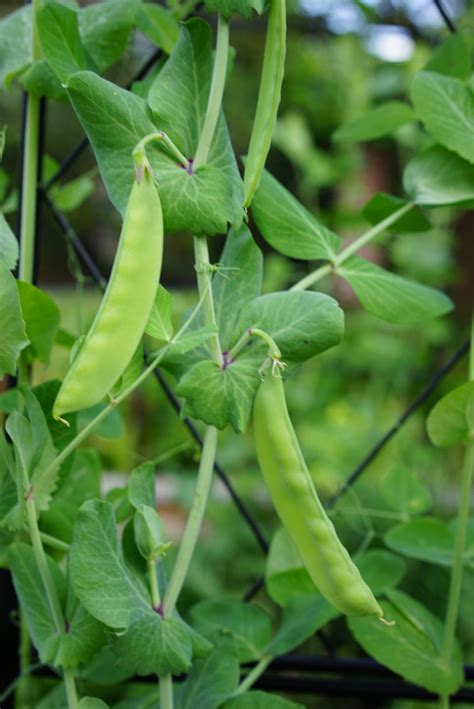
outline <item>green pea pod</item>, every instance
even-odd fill
[[[62,414],[87,408],[101,401],[111,390],[130,362],[143,334],[155,297],[161,272],[163,245],[163,221],[160,199],[151,175],[145,170],[139,182],[135,180],[130,194],[117,251],[110,279],[97,314],[62,384],[53,407],[53,416],[59,420]]]
[[[257,107],[252,130],[247,158],[245,163],[244,182],[244,208],[249,206],[260,181],[261,176],[270,147],[281,96],[281,89],[284,73],[284,65],[286,50],[286,5],[285,0],[270,0],[270,6],[263,65]]]
[[[308,573],[322,594],[341,612],[348,615],[383,615],[383,611],[341,542],[319,499],[305,462],[288,413],[282,379],[268,371],[256,395],[253,417],[257,456],[262,473],[279,517],[299,551]]]

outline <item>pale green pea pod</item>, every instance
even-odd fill
[[[341,612],[348,615],[372,615],[383,616],[383,611],[341,542],[319,499],[305,462],[287,410],[282,378],[267,368],[264,380],[258,390],[254,404],[253,421],[257,455],[260,467],[275,508],[283,524],[296,546],[311,578],[322,594]]]
[[[244,207],[248,207],[259,184],[271,142],[281,96],[281,89],[284,73],[284,65],[286,50],[286,0],[270,0],[270,4],[264,58],[257,105],[250,141],[248,153],[245,163],[244,182]]]
[[[142,336],[152,308],[160,278],[163,248],[163,221],[160,199],[151,174],[147,168],[141,172],[139,181],[135,179],[130,193],[117,251],[108,285],[95,318],[64,380],[56,398],[53,409],[53,418],[60,419],[62,414],[87,408],[99,402],[111,391],[131,360]]]

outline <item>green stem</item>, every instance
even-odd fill
[[[205,431],[202,451],[193,503],[181,542],[168,587],[166,591],[163,604],[164,614],[166,618],[172,614],[186,577],[198,537],[207,503],[212,480],[212,476],[217,444],[217,429],[212,426],[208,426]]]
[[[215,131],[221,108],[225,85],[229,47],[229,24],[219,13],[218,20],[217,37],[213,72],[206,114],[199,140],[193,164],[193,169],[195,170],[207,161]]]
[[[313,285],[327,275],[333,272],[337,272],[337,267],[343,264],[347,259],[358,251],[364,246],[395,223],[409,211],[414,207],[414,203],[409,202],[381,221],[350,244],[344,249],[336,257],[333,262],[329,264],[325,264],[306,276],[291,287],[291,291],[306,289]]]
[[[21,229],[20,240],[21,248],[19,268],[19,279],[31,283],[33,279],[35,247],[35,227],[37,204],[38,152],[39,144],[39,113],[40,99],[30,93],[26,99],[25,142],[24,146],[21,213]]]
[[[181,152],[174,143],[164,131],[157,131],[146,136],[139,142],[133,151],[132,156],[137,166],[143,165],[146,160],[146,145],[151,142],[156,141],[160,141],[164,144],[179,163],[186,169],[190,169],[190,164],[188,160]]]
[[[200,294],[204,299],[203,304],[203,313],[206,324],[216,324],[216,320],[212,292],[212,271],[209,256],[207,240],[205,236],[193,236],[195,259],[195,267],[197,275],[198,290]],[[222,360],[222,352],[217,332],[209,341],[211,356],[217,363],[221,364]]]
[[[20,620],[20,632],[19,655],[20,674],[18,678],[18,682],[15,686],[15,705],[16,709],[22,709],[30,705],[29,696],[29,689],[30,685],[28,668],[31,666],[31,641],[24,611],[20,608],[19,618]],[[0,701],[4,702],[8,698],[4,696]]]
[[[69,552],[69,544],[53,536],[43,532],[40,532],[40,536],[42,543],[52,548],[65,553]]]
[[[63,613],[53,580],[49,569],[45,552],[42,543],[36,515],[34,499],[30,497],[26,502],[27,514],[30,537],[36,562],[43,584],[46,594],[55,630],[59,634],[63,633],[65,626]]]
[[[255,682],[263,673],[267,667],[274,658],[268,656],[264,656],[259,662],[246,676],[235,691],[232,696],[237,696],[244,693],[253,686]]]
[[[161,602],[156,571],[156,561],[153,559],[148,559],[147,564],[147,568],[152,604],[154,610],[159,610]]]
[[[159,678],[160,694],[160,709],[173,709],[173,692],[172,675],[166,675]]]
[[[74,673],[72,669],[64,669],[63,674],[64,683],[66,691],[67,700],[69,709],[77,709],[79,703],[76,689]]]

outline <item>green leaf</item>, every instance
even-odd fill
[[[192,645],[189,632],[183,623],[174,618],[168,618],[164,620],[150,608],[147,613],[143,613],[129,628],[125,634],[115,637],[112,643],[112,650],[117,656],[118,664],[130,671],[142,676],[153,674],[180,674],[188,671],[191,665],[192,653]]]
[[[434,146],[415,156],[406,165],[403,177],[404,188],[416,203],[435,206],[453,204],[474,199],[474,171],[471,165],[457,155],[440,146]]]
[[[220,261],[219,268],[213,279],[213,295],[216,317],[219,328],[219,336],[223,350],[229,349],[237,322],[240,318],[241,309],[251,300],[260,295],[261,291],[263,268],[263,255],[255,243],[249,229],[244,225],[239,230],[231,229],[228,233]]]
[[[392,510],[398,511],[408,518],[409,517],[426,513],[430,508],[432,504],[432,499],[429,490],[423,485],[415,474],[407,468],[394,466],[387,473],[384,477],[381,483],[381,492],[386,502]]]
[[[108,705],[105,702],[98,698],[92,697],[82,697],[80,700],[78,705],[79,709],[108,709]]]
[[[17,239],[16,238],[8,223],[2,213],[0,213],[0,261],[10,270],[14,270],[17,264],[19,252]]]
[[[0,331],[2,335],[0,341],[0,379],[6,374],[15,374],[17,362],[21,353],[29,343],[21,310],[21,306],[15,279],[6,266],[0,261]]]
[[[171,315],[172,311],[172,295],[159,283],[154,303],[145,329],[146,334],[150,335],[156,339],[168,341],[172,338],[174,332]]]
[[[403,523],[391,528],[386,534],[384,538],[385,543],[392,549],[409,557],[445,566],[451,566],[453,562],[455,538],[454,533],[447,525],[438,518],[430,517],[425,517]],[[472,561],[472,552],[465,551],[465,562]]]
[[[305,568],[303,562],[295,545],[284,528],[280,528],[273,536],[266,562],[265,575],[266,588],[271,598],[278,604],[283,607],[306,596],[319,596],[318,591]]]
[[[331,620],[339,616],[339,612],[320,595],[301,597],[289,602],[284,608],[280,624],[274,637],[265,650],[265,654],[274,657],[289,652],[301,644]]]
[[[79,32],[77,13],[61,4],[54,2],[50,2],[42,5],[37,13],[37,20],[38,32],[42,49],[48,63],[63,84],[68,81],[69,76],[80,70],[87,69],[95,70],[95,67],[82,42]]]
[[[371,549],[364,553],[360,558],[355,561],[365,581],[376,596],[399,584],[406,572],[406,562],[400,557],[385,550],[379,549]]]
[[[142,504],[154,508],[156,507],[155,490],[155,468],[154,464],[150,462],[146,462],[135,468],[130,475],[128,485],[128,494],[129,500],[132,506],[137,510]]]
[[[60,186],[54,187],[49,191],[49,195],[58,209],[62,212],[67,213],[72,211],[82,205],[95,190],[95,182],[90,175],[85,174]]]
[[[238,335],[251,326],[261,328],[273,338],[281,351],[283,359],[293,362],[304,361],[340,343],[343,333],[344,315],[337,302],[332,298],[324,294],[310,291],[285,291],[263,295],[251,301],[242,311]]]
[[[32,357],[36,357],[45,364],[49,364],[49,360],[59,326],[60,318],[59,309],[50,296],[35,286],[18,280],[17,285],[20,298],[22,311],[26,326],[26,332],[30,342],[27,352]]]
[[[399,592],[390,592],[391,602],[381,602],[385,617],[396,622],[393,626],[388,627],[375,618],[348,618],[348,625],[356,640],[368,654],[391,670],[399,674],[405,679],[421,686],[430,691],[441,694],[452,694],[462,685],[463,676],[461,655],[457,643],[449,667],[445,667],[445,662],[440,655],[439,646],[443,631],[443,624],[420,604]],[[433,642],[433,630],[437,635],[437,643]],[[408,599],[409,603],[403,603]]]
[[[471,71],[471,62],[470,53],[465,41],[459,32],[454,33],[456,34],[451,34],[433,51],[428,62],[425,67],[426,71],[434,72],[460,79],[469,79]]]
[[[66,91],[58,77],[50,66],[46,60],[39,60],[29,66],[19,77],[19,82],[26,91],[37,97],[45,97],[59,101],[67,101],[67,96]]]
[[[239,663],[230,643],[223,643],[205,659],[196,661],[189,675],[183,684],[175,688],[175,705],[181,709],[216,709],[222,706],[222,702],[236,690],[239,683]]]
[[[262,174],[261,181],[252,201],[252,214],[259,230],[264,238],[275,250],[289,257],[300,259],[333,259],[342,240],[318,221],[293,195],[265,169]]]
[[[438,447],[447,447],[461,443],[466,443],[473,439],[474,435],[474,382],[470,381],[450,392],[438,401],[428,416],[427,425],[428,434],[432,442]]]
[[[40,405],[45,417],[48,428],[51,434],[53,444],[58,452],[62,451],[75,437],[77,433],[77,418],[75,414],[68,414],[67,419],[70,426],[66,426],[62,423],[53,419],[52,414],[53,405],[61,384],[60,380],[53,379],[36,386],[32,390]],[[68,475],[73,463],[73,456],[69,456],[62,464],[60,468],[60,474],[64,478]]]
[[[304,705],[293,702],[277,695],[261,691],[250,691],[233,698],[227,701],[222,705],[222,709],[304,709]]]
[[[175,17],[163,7],[149,2],[143,2],[136,19],[138,28],[158,46],[163,49],[166,54],[171,54],[175,46],[179,36],[179,24]]]
[[[177,394],[185,398],[193,413],[194,417],[222,430],[230,422],[236,432],[243,432],[247,427],[256,390],[260,382],[258,367],[252,359],[246,358],[240,358],[224,367],[212,360],[202,360],[189,369],[180,381],[176,390]]]
[[[106,642],[105,627],[90,615],[78,601],[69,585],[65,616],[67,629],[60,639],[58,650],[55,659],[55,664],[59,665],[64,668],[76,668],[94,656]]]
[[[364,207],[362,211],[365,218],[372,224],[377,224],[395,212],[408,203],[407,200],[382,192],[377,192]],[[425,231],[431,228],[430,223],[418,208],[412,208],[409,212],[404,215],[390,227],[386,230],[393,233],[407,232],[411,233]]]
[[[391,134],[402,125],[416,120],[415,115],[412,110],[407,104],[397,101],[389,101],[372,109],[360,117],[340,127],[333,135],[334,140],[340,142],[350,142],[369,141],[381,138]]]
[[[80,449],[74,455],[71,469],[60,478],[59,486],[56,492],[48,510],[42,513],[40,522],[41,530],[65,541],[71,544],[76,515],[82,504],[89,499],[100,497],[101,462],[98,453],[95,449]]]
[[[212,599],[198,603],[191,608],[190,616],[194,627],[207,638],[217,644],[221,634],[231,635],[235,642],[235,649],[239,662],[248,662],[260,659],[271,637],[271,618],[264,610],[257,606],[252,604],[230,599]]]
[[[136,511],[133,518],[134,530],[134,535],[136,546],[142,557],[150,561],[156,561],[165,556],[171,544],[167,539],[163,523],[154,506],[150,506],[142,504]]]
[[[82,8],[79,13],[79,29],[85,48],[96,64],[102,74],[123,55],[140,5],[140,0],[110,0],[106,2],[96,3]]]
[[[188,331],[179,337],[180,338],[171,344],[167,358],[170,360],[177,356],[183,355],[192,350],[194,350],[202,345],[218,332],[218,327],[213,324],[208,324],[203,327],[193,331]]]
[[[228,20],[233,13],[238,13],[250,20],[253,8],[258,14],[262,14],[265,7],[265,0],[204,0],[204,4],[207,12],[219,12]]]
[[[0,87],[8,89],[13,78],[17,74],[28,65],[31,60],[31,7],[23,7],[5,16],[0,23]]]
[[[107,417],[94,428],[94,435],[107,439],[112,439],[119,438],[124,433],[124,426],[121,414],[118,409],[114,409],[109,413]],[[82,429],[100,413],[108,405],[104,403],[100,403],[78,413],[78,426]]]
[[[452,310],[453,305],[450,299],[441,292],[429,287],[413,282],[387,271],[373,263],[357,256],[352,256],[337,268],[337,273],[350,283],[364,308],[374,315],[385,321],[401,324],[412,324],[437,317]]]
[[[468,84],[456,78],[447,77],[432,72],[424,71],[416,74],[412,83],[411,91],[414,104],[417,114],[433,137],[445,147],[456,152],[463,158],[474,163],[474,93]]]
[[[59,473],[59,468],[51,466],[57,454],[47,423],[44,413],[36,397],[29,388],[21,388],[24,397],[31,430],[31,453],[30,466],[27,470],[31,487],[31,494],[34,498],[37,513],[48,509],[53,494],[56,489]]]
[[[91,615],[112,628],[128,628],[136,618],[152,613],[150,601],[145,596],[141,587],[126,566],[118,541],[115,518],[111,504],[97,500],[90,500],[83,504],[77,515],[74,536],[70,551],[70,573],[74,590],[79,599]]]

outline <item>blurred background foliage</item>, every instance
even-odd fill
[[[392,137],[361,144],[336,142],[331,138],[338,127],[381,102],[393,99],[406,100],[413,73],[423,67],[435,47],[448,35],[446,27],[432,0],[292,0],[289,21],[289,42],[280,116],[267,167],[326,225],[349,240],[369,226],[362,208],[377,190],[402,196],[401,175],[404,164],[423,138],[419,124],[399,128]],[[389,325],[360,310],[348,286],[328,281],[322,287],[336,296],[346,310],[346,331],[343,344],[294,370],[287,385],[288,404],[312,475],[323,498],[328,499],[465,337],[474,298],[472,272],[474,253],[472,216],[454,207],[430,212],[431,229],[418,233],[389,232],[364,254],[400,273],[445,290],[455,300],[455,314],[416,328]],[[391,525],[410,518],[413,510],[449,519],[456,509],[460,451],[441,452],[430,445],[425,432],[425,416],[438,397],[466,378],[464,362],[453,371],[429,402],[407,423],[351,490],[331,511],[337,527],[353,554],[370,544],[383,547],[382,536]],[[156,460],[159,472],[159,506],[172,537],[178,539],[193,492],[198,450],[152,378],[89,443],[100,451],[110,476],[107,487],[120,487],[129,471],[142,460]],[[241,595],[264,570],[264,557],[221,484],[216,482],[204,529],[183,597],[183,605],[220,593]],[[68,187],[58,188],[53,196],[106,274],[110,268],[120,228],[119,217],[107,199],[89,148],[67,174]],[[37,282],[52,294],[62,311],[64,328],[78,336],[90,321],[100,297],[44,206],[41,215]],[[249,22],[237,17],[230,28],[235,54],[224,105],[237,156],[246,152],[255,105],[263,50],[265,20]],[[269,538],[277,524],[256,465],[251,431],[238,439],[232,431],[221,434],[219,459]],[[0,180],[0,202],[13,228],[18,167],[21,96],[18,85],[0,97],[1,123],[9,126]],[[192,242],[186,233],[167,238],[163,282],[175,297],[176,317],[195,300]],[[83,136],[79,123],[67,103],[48,102],[43,175],[45,179]],[[404,587],[442,616],[448,581],[447,568],[411,560]],[[257,241],[265,253],[265,291],[284,289],[315,265],[288,259],[270,251],[254,230]],[[153,50],[150,41],[137,32],[123,59],[108,74],[118,84],[125,84]],[[474,4],[450,0],[448,10],[468,43],[474,44]],[[466,591],[461,610],[461,638],[468,651],[466,660],[474,663],[474,625]],[[36,381],[63,374],[69,353],[58,348],[50,367],[35,370]],[[213,259],[218,261],[224,238],[215,237],[211,244]],[[3,1],[0,13],[2,17],[22,3]],[[329,632],[337,640],[343,629],[337,621]],[[311,651],[320,650],[317,637],[308,644]],[[466,589],[473,579],[469,570]]]

